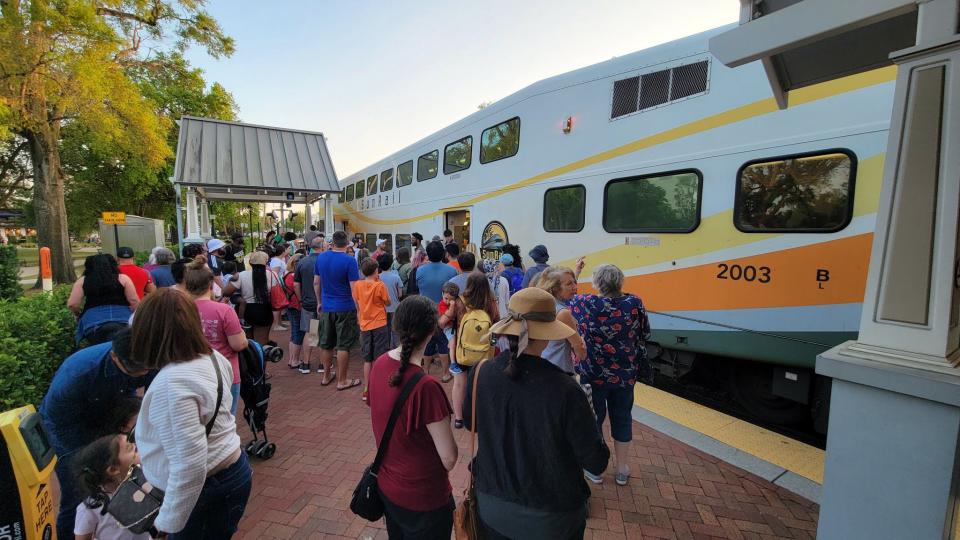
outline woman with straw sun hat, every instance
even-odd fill
[[[590,490],[583,478],[583,470],[599,475],[607,468],[610,452],[596,427],[595,420],[586,396],[578,384],[561,369],[541,357],[549,341],[566,339],[576,331],[556,318],[555,300],[548,292],[537,288],[525,288],[510,298],[507,315],[491,328],[492,335],[507,337],[510,347],[494,359],[480,363],[471,370],[464,402],[464,421],[477,435],[477,452],[473,465],[478,513],[486,539],[508,538],[551,539],[582,538],[585,528]]]

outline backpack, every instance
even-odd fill
[[[511,267],[512,268],[505,268],[502,274],[506,277],[509,283],[510,294],[511,296],[522,289],[523,276],[524,276],[523,272],[515,268]]]
[[[490,332],[492,324],[491,318],[484,309],[469,309],[462,316],[457,330],[456,361],[459,365],[471,366],[484,359],[489,358],[492,351]]]

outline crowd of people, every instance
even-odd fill
[[[390,538],[449,538],[455,506],[448,475],[459,457],[453,430],[468,428],[477,433],[477,451],[471,462],[480,519],[486,538],[581,538],[585,530],[589,481],[602,484],[610,455],[602,433],[607,415],[614,446],[616,484],[628,484],[634,384],[651,376],[644,347],[650,328],[641,299],[624,291],[624,274],[613,264],[592,268],[593,294],[578,294],[577,285],[586,262],[582,257],[573,268],[549,265],[548,248],[538,244],[526,254],[535,264],[525,268],[519,247],[507,244],[495,258],[482,258],[473,244],[461,248],[449,230],[427,242],[419,232],[411,233],[411,245],[391,252],[382,240],[370,248],[339,230],[327,238],[314,227],[305,236],[270,234],[249,254],[242,235],[184,246],[178,259],[169,248],[157,247],[143,268],[135,266],[131,248],[88,257],[83,277],[75,284],[67,305],[78,314],[77,343],[86,345],[62,364],[39,410],[60,460],[56,466],[63,493],[57,526],[59,538],[127,538],[101,510],[132,464],[139,464],[147,480],[166,494],[154,522],[157,534],[178,538],[228,538],[235,532],[250,493],[251,471],[235,428],[240,385],[239,356],[252,339],[266,345],[272,331],[290,331],[286,366],[308,376],[316,366],[320,386],[335,385],[337,392],[358,388],[370,408],[373,431],[379,447],[395,402],[408,381],[419,376],[402,408],[378,477]],[[350,377],[350,351],[360,346],[363,378]],[[449,400],[443,385],[452,382]]]

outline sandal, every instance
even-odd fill
[[[453,379],[453,375],[449,374],[448,374],[441,378],[441,382],[444,383],[448,383]]]
[[[455,420],[454,421],[454,428],[457,429],[461,429],[465,426],[462,419],[457,419]]]
[[[324,380],[322,379],[320,383],[321,386],[328,386],[333,383],[336,378],[335,375],[331,374],[329,379],[328,380]]]
[[[359,379],[353,379],[348,381],[346,385],[342,386],[337,385],[337,391],[341,391],[356,387],[362,384],[362,381]]]

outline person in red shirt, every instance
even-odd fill
[[[452,409],[441,384],[433,376],[425,375],[416,384],[402,408],[378,474],[378,485],[383,501],[389,538],[450,538],[453,522],[454,501],[448,473],[457,462],[458,452],[453,436],[450,420]],[[401,301],[392,322],[402,345],[380,356],[372,367],[369,380],[369,399],[373,431],[379,447],[395,401],[406,383],[417,373],[423,372],[423,354],[437,327],[438,318],[436,305],[427,297],[416,295]]]
[[[120,273],[128,276],[133,282],[139,299],[142,300],[144,296],[156,290],[156,287],[150,274],[148,271],[136,265],[134,261],[135,254],[132,248],[128,247],[120,247],[117,251],[117,256]]]

